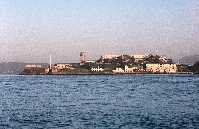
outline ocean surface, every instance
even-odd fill
[[[20,76],[0,75],[0,129],[41,129],[45,128],[50,129],[199,129],[199,76],[193,75],[119,75],[115,76],[107,75],[79,76],[75,75],[69,76]]]

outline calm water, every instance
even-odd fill
[[[19,129],[49,128],[68,129],[160,129],[164,128],[189,129],[194,129],[199,128],[199,77],[190,75],[153,75],[109,76],[7,76],[0,75],[0,129],[8,128]]]

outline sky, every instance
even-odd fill
[[[199,54],[199,0],[0,0],[0,62],[7,61],[46,63],[49,62],[49,55],[52,55],[53,63],[70,62],[78,62],[80,51],[86,51],[88,59],[93,60],[98,59],[101,55],[108,54],[156,54],[165,55],[171,58],[176,59],[189,55]]]

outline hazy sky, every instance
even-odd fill
[[[79,51],[87,51],[90,59],[97,59],[100,55],[112,53],[112,54],[127,53],[131,54],[154,53],[165,55],[174,58],[178,58],[186,55],[199,54],[199,0],[0,0],[0,61],[13,61],[36,62],[48,62],[49,55],[52,54],[53,62],[73,62],[79,60]]]

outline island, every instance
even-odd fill
[[[20,74],[23,75],[106,75],[127,74],[183,74],[190,74],[194,73],[192,70],[192,66],[178,63],[174,63],[171,59],[164,56],[150,54],[146,55],[146,54],[142,55],[142,54],[137,55],[123,54],[119,55],[113,54],[109,54],[101,56],[99,59],[95,60],[86,60],[86,56],[84,52],[80,52],[80,62],[78,63],[61,63],[51,64],[51,63],[46,67],[36,64],[30,64],[26,65],[24,69]],[[196,65],[195,68],[196,70]]]

